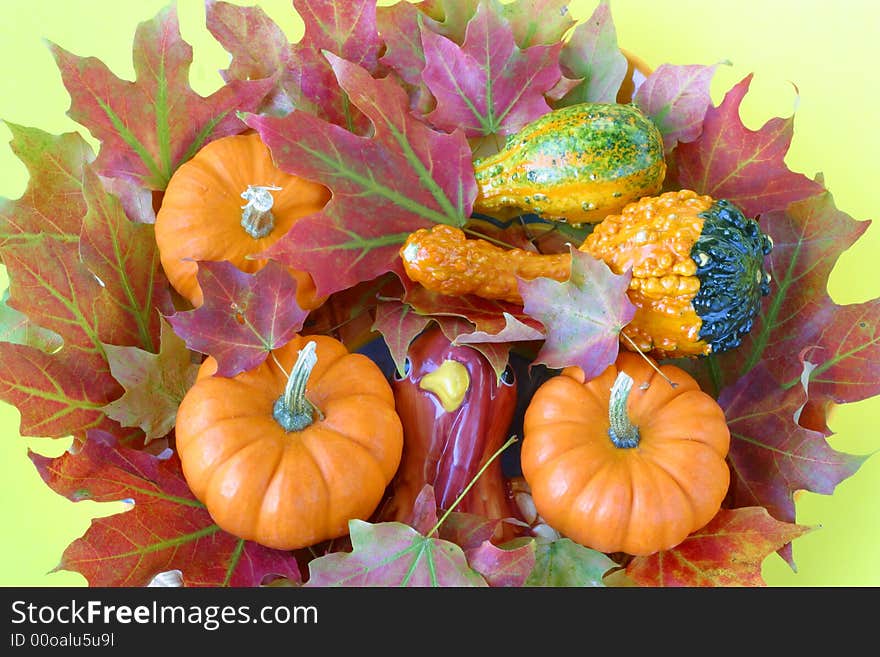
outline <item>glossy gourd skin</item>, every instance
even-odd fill
[[[449,509],[476,475],[480,468],[504,443],[515,411],[517,396],[515,375],[510,367],[499,380],[493,368],[483,355],[467,345],[453,345],[439,327],[434,326],[419,335],[411,344],[408,351],[408,369],[404,376],[395,376],[391,383],[398,413],[404,428],[404,447],[401,465],[391,487],[392,494],[383,515],[385,519],[407,521],[412,511],[415,500],[426,484],[432,485],[438,509]],[[456,507],[456,511],[478,514],[488,518],[502,518],[515,516],[515,508],[503,475],[500,458],[495,458]]]
[[[475,161],[474,166],[478,190],[474,206],[474,212],[501,219],[528,213],[547,219],[577,224],[598,222],[635,199],[656,193],[661,189],[666,171],[662,136],[654,123],[633,104],[599,103],[580,103],[549,112],[509,137],[501,151]]]
[[[347,534],[349,519],[366,519],[375,511],[398,467],[402,453],[403,431],[389,383],[377,365],[364,355],[349,352],[343,344],[327,336],[297,336],[254,369],[230,378],[213,376],[218,364],[210,357],[202,364],[196,381],[179,406],[176,428],[176,446],[188,485],[220,527],[238,537],[278,549],[298,549]],[[302,430],[288,431],[277,421],[274,410],[299,351],[310,341],[315,341],[317,361],[306,385],[306,397],[318,410],[312,423]],[[276,357],[284,372],[275,364]]]
[[[298,219],[321,210],[330,198],[330,191],[323,185],[288,174],[275,166],[268,148],[256,132],[224,137],[210,142],[176,170],[166,188],[156,217],[155,232],[161,263],[172,287],[195,307],[202,305],[203,295],[197,280],[197,260],[229,261],[244,272],[253,273],[263,267],[268,261],[249,257],[265,251],[288,231]],[[244,200],[241,195],[250,185],[280,188],[271,190],[273,226],[267,235],[254,238],[241,225]],[[308,273],[290,269],[297,283],[297,302],[305,309],[314,309],[325,300],[317,296],[314,281]]]
[[[726,459],[731,439],[722,408],[686,372],[668,364],[659,368],[675,385],[670,385],[641,355],[623,351],[613,365],[595,379],[586,381],[581,368],[571,367],[545,382],[535,393],[525,413],[521,457],[522,470],[539,514],[550,526],[580,544],[606,553],[621,552],[633,555],[646,555],[673,547],[714,518],[729,488],[730,474]],[[613,439],[609,417],[610,391],[621,370],[634,380],[625,405],[628,420],[638,429],[636,445],[618,446]]]

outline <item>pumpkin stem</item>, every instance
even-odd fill
[[[305,396],[306,385],[313,369],[317,362],[316,341],[310,341],[300,350],[296,361],[290,373],[284,392],[274,404],[273,413],[274,419],[288,432],[303,430],[312,424],[315,414],[318,410]]]
[[[249,236],[255,239],[266,237],[273,229],[275,225],[275,218],[271,211],[274,201],[271,191],[280,191],[281,187],[248,185],[247,189],[240,195],[248,202],[242,208],[241,225]]]
[[[626,409],[628,399],[633,383],[633,378],[621,370],[617,376],[611,389],[609,404],[609,436],[616,447],[621,448],[632,448],[638,446],[640,438],[638,427],[632,424]]]

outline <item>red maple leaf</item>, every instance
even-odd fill
[[[782,546],[810,531],[809,527],[774,520],[761,506],[733,510],[722,509],[706,526],[690,535],[676,547],[650,556],[634,558],[626,567],[626,573],[638,586],[698,587],[766,586],[760,571],[764,559]]]
[[[92,431],[82,449],[74,455],[68,452],[54,459],[30,453],[39,473],[49,487],[72,501],[88,499],[98,502],[130,501],[131,507],[122,513],[94,519],[86,533],[67,547],[57,569],[80,572],[91,586],[145,586],[157,574],[171,570],[180,570],[184,586],[258,586],[268,577],[281,576],[299,583],[300,570],[292,553],[273,550],[242,540],[223,531],[214,523],[201,503],[195,499],[186,484],[176,454],[161,458],[144,452],[119,447],[109,434]]]
[[[794,117],[769,119],[757,132],[746,128],[740,119],[739,108],[751,82],[751,74],[728,91],[720,105],[707,109],[699,138],[679,145],[672,154],[674,177],[677,187],[690,189],[717,199],[727,199],[742,208],[746,215],[753,217],[775,209],[783,209],[791,202],[803,199],[823,191],[822,185],[790,170],[784,161],[791,143]]]
[[[527,123],[550,111],[545,95],[559,80],[561,75],[558,60],[562,44],[532,46],[523,50],[516,45],[511,27],[487,4],[481,3],[469,23],[461,46],[451,40],[423,27],[421,37],[426,63],[420,75],[436,101],[436,107],[425,117],[430,123],[448,131],[462,129],[468,137],[514,133]]]
[[[374,278],[388,271],[402,271],[397,251],[410,233],[436,222],[462,226],[470,212],[476,189],[469,146],[462,133],[443,134],[435,131],[412,116],[405,91],[391,78],[374,79],[364,68],[327,53],[340,84],[355,105],[368,116],[375,129],[371,137],[360,136],[297,109],[284,117],[249,115],[245,122],[260,133],[281,168],[295,175],[323,183],[332,190],[332,198],[320,212],[303,218],[264,255],[312,275],[320,295],[325,295]]]
[[[183,338],[189,348],[214,357],[218,364],[217,375],[229,378],[253,368],[265,361],[271,351],[284,345],[302,328],[308,312],[300,308],[296,300],[297,283],[283,266],[271,261],[255,274],[246,274],[227,261],[213,262],[200,261],[197,276],[199,284],[204,291],[204,303],[196,309],[178,312],[168,318],[176,334]]]
[[[778,520],[793,522],[795,518],[794,494],[801,489],[822,494],[831,494],[838,483],[855,473],[867,457],[844,454],[831,448],[824,434],[801,426],[796,419],[807,400],[806,391],[801,383],[788,387],[780,384],[777,373],[767,363],[760,363],[736,383],[722,391],[718,401],[724,411],[731,434],[731,443],[728,459],[731,465],[730,504],[735,507],[763,506]]]
[[[138,26],[133,43],[135,83],[117,78],[102,61],[92,57],[79,57],[53,44],[52,51],[60,70],[64,84],[71,96],[70,117],[87,128],[102,143],[96,163],[98,173],[110,178],[121,177],[131,179],[150,189],[163,190],[175,169],[189,159],[206,143],[217,138],[242,131],[243,127],[235,112],[255,110],[274,84],[274,80],[231,81],[206,98],[191,90],[188,77],[193,48],[181,39],[176,9],[170,5]]]

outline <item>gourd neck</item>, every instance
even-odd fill
[[[297,359],[288,377],[284,392],[276,401],[273,408],[273,417],[286,432],[302,431],[313,423],[316,415],[321,413],[306,397],[305,393],[307,384],[312,371],[317,362],[316,341],[309,341],[299,352]]]
[[[254,239],[260,239],[270,234],[275,226],[275,218],[271,210],[274,204],[274,198],[271,192],[281,190],[281,187],[269,186],[248,185],[247,189],[240,196],[248,202],[242,208],[241,225],[247,234]]]
[[[620,371],[617,376],[612,387],[609,402],[609,419],[610,425],[608,433],[613,444],[620,449],[637,447],[640,440],[639,429],[631,421],[627,412],[627,402],[633,383],[633,379],[627,373]]]

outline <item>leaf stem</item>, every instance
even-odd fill
[[[489,466],[503,451],[517,440],[517,436],[511,436],[506,442],[493,453],[481,467],[455,500],[445,512],[430,531],[424,534],[429,537],[436,532],[443,523],[459,504],[483,473]]]

